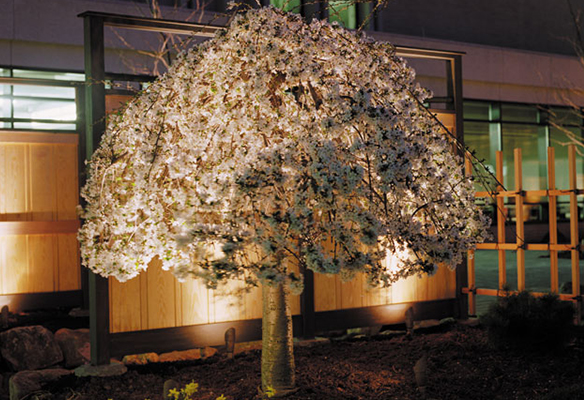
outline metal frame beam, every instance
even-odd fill
[[[102,135],[105,130],[105,81],[104,42],[104,27],[109,26],[134,30],[211,37],[223,27],[210,25],[95,12],[85,12],[78,16],[84,18],[85,29],[86,111],[86,135],[80,138],[80,144],[86,143],[80,154],[89,157],[98,146]],[[91,341],[91,363],[97,365],[109,363],[110,353],[110,337],[114,342],[114,353],[119,352],[118,338],[126,337],[130,340],[137,339],[136,335],[109,334],[109,299],[108,280],[90,273],[89,282]],[[462,141],[462,86],[460,62],[462,53],[456,52],[413,48],[397,46],[396,51],[398,56],[436,59],[450,61],[453,87],[451,92],[454,97],[452,101],[456,114],[456,135]],[[302,297],[302,315],[295,318],[298,322],[296,330],[300,329],[303,337],[312,337],[322,323],[320,319],[328,314],[316,313],[314,307],[314,289],[312,272],[307,271],[305,292]],[[457,278],[457,305],[462,299],[461,280]],[[149,337],[157,337],[156,332],[141,332],[142,341]],[[344,318],[346,311],[330,314],[332,319]],[[377,317],[360,317],[363,323],[377,319]],[[303,10],[303,14],[318,14],[320,10]],[[181,332],[191,327],[173,328]],[[364,308],[367,314],[373,312],[373,308]],[[388,308],[395,314],[395,305]],[[204,327],[196,329],[208,329]],[[161,330],[167,333],[171,331]]]

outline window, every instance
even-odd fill
[[[365,24],[365,29],[371,29],[373,25],[369,18],[371,11],[371,7],[370,3],[364,2],[355,2],[351,0],[329,0],[327,4],[326,8],[329,22],[337,22],[344,27],[350,29],[355,29],[359,28],[360,24]],[[319,13],[324,10],[318,6],[322,3],[307,0],[270,0],[271,5],[286,11],[301,13],[303,6],[315,7],[321,11],[315,11]]]
[[[270,4],[277,8],[279,8],[285,11],[289,11],[299,13],[301,12],[301,0],[270,0]]]
[[[75,97],[75,88],[71,86],[34,85],[20,84],[13,82],[0,83],[0,128],[7,129],[40,130],[72,131],[76,129],[77,112]],[[32,79],[73,82],[78,81],[84,81],[84,75],[77,73],[0,68],[0,77]]]
[[[357,3],[346,0],[329,0],[329,5],[328,9],[329,13],[329,22],[337,22],[346,28],[351,29],[357,29]]]
[[[553,107],[525,104],[479,101],[464,101],[464,127],[466,144],[491,172],[495,173],[496,151],[503,150],[503,183],[507,190],[515,190],[514,148],[522,148],[523,190],[547,190],[547,146],[555,147],[556,171],[556,188],[569,189],[568,174],[568,149],[566,145],[573,139],[582,138],[582,111],[566,107]],[[540,203],[548,198],[527,199],[530,208],[530,219],[536,221],[546,219],[545,207]],[[578,185],[582,188],[584,177],[584,164],[578,156],[576,168],[578,172]],[[558,197],[559,215],[560,220],[567,216],[560,211],[567,208],[567,196]],[[512,209],[513,199],[506,198],[507,205]],[[477,190],[486,190],[478,187]]]

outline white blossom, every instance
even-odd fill
[[[434,270],[440,264],[456,267],[467,250],[485,238],[488,222],[475,205],[472,183],[462,172],[461,160],[451,152],[452,144],[421,103],[429,94],[416,83],[414,71],[396,55],[392,46],[322,21],[304,22],[301,17],[268,7],[236,16],[230,26],[210,40],[180,55],[167,74],[160,77],[116,116],[111,117],[101,143],[88,165],[89,177],[82,194],[88,203],[83,212],[84,224],[79,233],[83,264],[102,276],[113,276],[122,281],[136,276],[156,256],[178,277],[201,276],[211,288],[226,278],[242,278],[252,285],[259,280],[284,282],[301,291],[302,279],[287,268],[293,262],[321,273],[338,273],[348,279],[358,272],[366,272],[371,283],[388,285],[403,277]],[[387,269],[383,261],[388,251],[402,255],[397,268]]]

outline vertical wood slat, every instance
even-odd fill
[[[468,288],[470,289],[468,297],[468,304],[469,314],[472,316],[476,315],[476,285],[475,262],[475,250],[469,250],[467,256],[467,274]],[[472,162],[468,153],[465,157],[465,172],[467,176],[471,176],[473,171]]]
[[[506,235],[505,226],[506,220],[504,198],[502,197],[496,197],[497,219],[497,241],[500,245],[506,242]],[[499,275],[498,280],[499,286],[499,290],[501,290],[505,287],[507,282],[506,273],[506,257],[505,250],[501,249],[498,252],[498,269]],[[503,151],[496,151],[496,177],[499,183],[497,186],[497,192],[505,190],[502,185],[504,179],[503,172]]]
[[[525,242],[524,221],[524,208],[523,210],[524,198],[522,180],[522,153],[520,148],[515,148],[514,153],[515,189],[517,192],[515,204],[516,210],[516,242],[518,246],[517,251],[517,285],[518,291],[524,291],[526,287],[525,278],[525,250],[524,246]]]
[[[6,169],[7,171],[6,164],[6,146],[0,144],[0,190],[6,190]],[[0,195],[0,221],[6,221],[6,200],[5,195]],[[0,290],[2,290],[2,286],[0,282]]]
[[[578,213],[577,197],[576,193],[577,183],[576,158],[576,149],[574,144],[571,144],[568,149],[569,176],[570,202],[570,218],[571,248],[572,246],[571,255],[572,283],[572,293],[576,300],[576,319],[579,324],[581,317],[582,302],[580,297],[581,293],[580,288],[579,250]]]
[[[557,233],[557,197],[554,195],[548,195],[549,215],[549,231],[550,245],[558,244]],[[550,288],[552,293],[559,293],[559,283],[558,260],[558,251],[550,249]],[[555,175],[555,149],[552,147],[548,147],[548,166],[547,170],[548,174],[548,190],[556,190]]]

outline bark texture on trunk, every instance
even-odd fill
[[[283,285],[274,285],[262,284],[263,311],[262,334],[262,357],[261,372],[262,389],[265,394],[270,389],[275,390],[277,397],[283,396],[295,389],[295,370],[293,352],[293,338],[292,321],[290,305],[290,294],[288,288]]]

